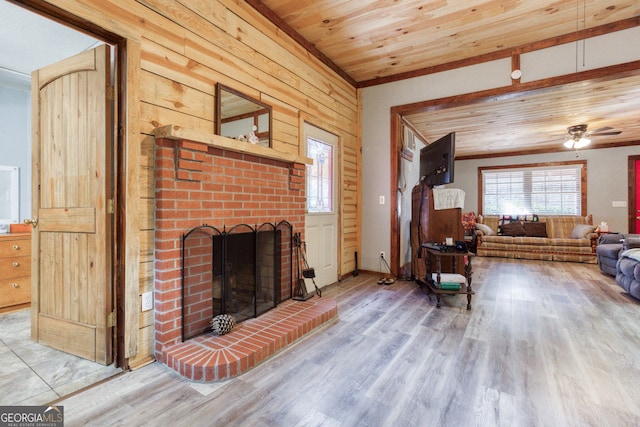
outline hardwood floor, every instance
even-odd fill
[[[338,300],[338,320],[269,361],[235,379],[223,383],[201,384],[184,381],[159,362],[126,374],[57,403],[64,406],[66,425],[326,426],[640,426],[640,303],[627,295],[594,265],[475,257],[473,310],[467,312],[465,296],[445,296],[440,310],[411,282],[399,281],[390,286],[377,285],[375,276],[361,275],[323,290],[323,296]]]

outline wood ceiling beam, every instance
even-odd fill
[[[492,158],[517,156],[554,153],[567,151],[566,149],[560,148],[545,148],[541,149],[536,149],[517,151],[510,151],[461,156],[456,156],[454,160],[470,160]],[[640,145],[640,141],[626,141],[624,142],[620,142],[605,144],[595,144],[588,147],[589,150],[633,146]]]
[[[523,83],[515,83],[511,85],[482,91],[424,101],[392,107],[390,112],[406,115],[432,111],[449,108],[466,104],[480,103],[506,99],[523,96],[535,91],[539,91],[549,89],[566,84],[587,80],[598,80],[602,81],[640,75],[640,61],[634,61],[628,63],[601,68]]]

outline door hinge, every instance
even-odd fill
[[[107,199],[107,213],[110,214],[114,214],[114,199]]]
[[[109,313],[107,317],[107,327],[114,327],[116,326],[116,322],[115,311],[113,311]]]

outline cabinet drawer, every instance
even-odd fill
[[[17,238],[15,239],[4,239],[0,241],[0,258],[20,256],[30,256],[31,252],[31,238]]]
[[[0,279],[6,279],[19,277],[30,276],[31,274],[31,256],[20,256],[18,257],[12,257],[4,258],[0,259]]]
[[[31,288],[31,282],[30,277],[20,277],[22,278],[10,279],[0,279],[0,307],[5,307],[30,302]]]

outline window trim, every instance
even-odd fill
[[[483,200],[483,182],[482,175],[483,171],[488,170],[513,169],[536,168],[559,167],[581,165],[581,216],[585,216],[587,211],[587,160],[577,160],[575,161],[552,162],[540,163],[518,164],[487,166],[478,167],[477,183],[478,189],[478,214],[482,216]]]

